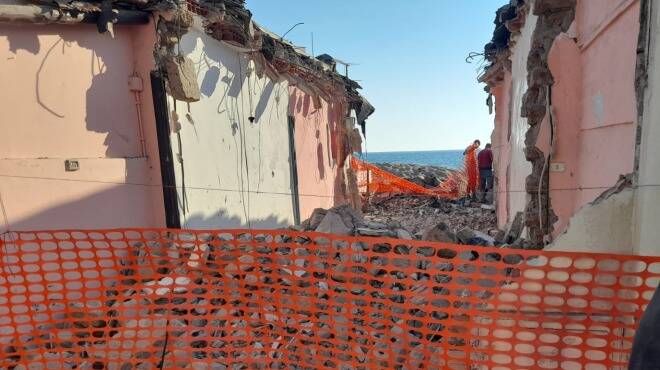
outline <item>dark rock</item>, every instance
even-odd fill
[[[428,230],[423,234],[422,239],[428,241],[434,241],[448,243],[456,243],[457,239],[455,234],[443,221],[432,228]]]
[[[520,238],[524,227],[524,212],[518,212],[515,216],[513,221],[511,225],[507,231],[502,241],[505,243],[512,243]]]
[[[494,246],[495,242],[494,238],[484,233],[467,228],[464,228],[457,232],[456,236],[459,242],[463,244],[470,245],[490,246]]]

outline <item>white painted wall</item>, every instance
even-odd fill
[[[637,255],[660,255],[660,185],[660,146],[660,104],[658,104],[660,97],[660,5],[652,1],[652,9],[650,21],[651,34],[648,69],[648,85],[645,95],[645,103],[642,121],[642,138],[640,150],[639,176],[638,181],[639,186],[636,191],[635,206],[634,243]]]
[[[531,46],[532,35],[537,23],[537,18],[530,9],[520,35],[514,38],[515,45],[512,49],[512,103],[510,149],[509,180],[508,187],[509,195],[508,199],[509,205],[509,223],[518,212],[524,212],[527,201],[527,195],[525,191],[525,182],[527,177],[532,171],[531,163],[526,160],[524,152],[525,146],[524,142],[526,133],[529,128],[527,118],[521,117],[522,98],[528,88],[527,79],[527,61]]]
[[[585,205],[571,218],[569,228],[544,250],[553,251],[630,254],[634,251],[631,247],[632,231],[631,221],[633,216],[633,201],[635,194],[634,189],[626,189],[603,200]]]
[[[182,228],[229,228],[234,227],[273,228],[293,224],[294,220],[288,129],[288,83],[284,81],[273,81],[264,75],[261,79],[256,75],[255,66],[240,50],[211,38],[197,24],[181,39],[181,52],[194,61],[202,94],[202,100],[194,103],[176,102],[179,130],[170,134],[175,160],[179,154],[184,163],[175,163],[175,168]],[[174,101],[170,98],[170,110],[175,109]],[[256,117],[253,124],[249,120],[250,115]]]

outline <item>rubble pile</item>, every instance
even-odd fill
[[[456,202],[430,197],[398,195],[380,195],[370,199],[363,208],[364,216],[357,213],[348,205],[338,206],[327,210],[319,208],[314,211],[311,217],[298,226],[292,228],[298,231],[310,231],[340,235],[396,238],[406,240],[424,240],[459,244],[519,248],[526,249],[530,247],[521,237],[523,225],[523,214],[519,213],[512,224],[507,227],[507,231],[499,230],[496,225],[495,206],[465,200]]]
[[[465,200],[456,202],[427,196],[387,195],[379,195],[371,198],[364,206],[365,218],[374,222],[399,225],[411,231],[417,239],[450,242],[461,242],[465,244],[475,244],[469,242],[477,232],[480,237],[487,237],[489,244],[495,244],[495,236],[502,233],[497,228],[496,218],[494,206]]]
[[[412,240],[413,236],[409,230],[394,223],[384,223],[372,221],[364,218],[356,212],[348,205],[341,205],[327,210],[319,208],[314,210],[311,217],[299,226],[293,228],[299,231],[313,231],[338,235],[357,236],[385,237]]]
[[[427,188],[437,187],[444,179],[448,177],[452,170],[443,167],[411,164],[383,163],[375,163],[374,165],[381,169],[407,180]]]

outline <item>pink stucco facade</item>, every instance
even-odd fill
[[[535,145],[551,158],[549,190],[552,209],[558,218],[553,233],[555,237],[565,231],[575,213],[617,182],[620,175],[632,173],[634,164],[636,119],[635,72],[640,7],[639,0],[614,0],[600,1],[578,0],[574,21],[568,32],[557,36],[548,55],[548,64],[553,78],[551,102],[552,117],[546,114]],[[509,119],[509,99],[522,100],[523,95],[510,96],[511,80],[507,74],[491,91],[496,97],[495,129],[493,136],[498,146],[505,142]],[[506,206],[507,194],[525,185],[506,182],[506,174],[511,161],[508,145],[497,150],[496,170],[498,179],[498,219],[501,227],[510,218]],[[554,125],[554,148],[550,146],[551,118]],[[521,115],[520,111],[512,111],[510,115]]]
[[[310,94],[293,85],[289,89],[289,111],[295,122],[295,143],[298,179],[298,185],[301,219],[307,219],[315,208],[329,208],[346,201],[341,187],[344,182],[343,167],[338,161],[341,137],[340,133],[346,116],[346,105],[338,101],[327,101],[321,98],[315,98]]]
[[[148,227],[165,226],[157,142],[149,73],[153,68],[153,49],[155,34],[153,25],[125,27],[116,27],[114,38],[99,34],[94,25],[58,26],[23,25],[19,26],[0,25],[0,86],[0,98],[4,108],[0,114],[3,143],[0,147],[0,190],[5,212],[0,228],[6,230],[69,228]],[[137,94],[128,87],[130,75],[141,79],[144,88]],[[81,169],[74,172],[64,171],[66,159],[78,160]],[[140,121],[144,131],[144,150],[141,144]]]
[[[639,1],[619,0],[592,2],[583,0],[577,2],[576,15],[571,35],[562,34],[556,39],[549,57],[549,64],[555,83],[552,96],[557,135],[552,162],[566,164],[565,172],[550,172],[550,183],[552,207],[559,219],[555,227],[555,236],[564,231],[572,215],[607,189],[614,185],[620,176],[632,172],[634,163],[636,118],[635,76],[637,40],[639,29]]]

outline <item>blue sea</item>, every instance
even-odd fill
[[[374,163],[393,163],[427,165],[439,166],[454,169],[460,168],[463,164],[463,150],[440,150],[438,151],[416,151],[394,152],[372,152],[365,154],[363,152],[361,159],[367,162]]]

